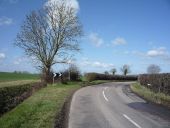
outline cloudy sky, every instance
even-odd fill
[[[170,0],[98,0],[67,0],[76,10],[84,29],[84,37],[80,40],[82,51],[74,56],[75,62],[83,72],[89,72],[93,71],[98,72],[103,72],[114,67],[119,71],[122,65],[127,64],[131,66],[132,74],[145,73],[149,64],[156,64],[160,66],[163,72],[170,72]],[[13,46],[14,41],[26,14],[29,14],[31,10],[37,10],[46,4],[47,0],[0,0],[0,71],[12,71],[16,70],[25,71],[36,72],[36,70],[31,62],[29,57],[26,57],[21,49]],[[67,65],[57,65],[53,67],[55,71],[59,70],[62,68],[67,68]],[[51,0],[55,2],[59,0]]]

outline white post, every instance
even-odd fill
[[[53,73],[53,85],[54,83],[54,79],[56,75],[56,73]]]

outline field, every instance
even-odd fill
[[[27,80],[38,80],[39,79],[39,75],[38,74],[34,74],[22,73],[14,73],[4,72],[0,72],[0,82],[7,82],[12,81]]]

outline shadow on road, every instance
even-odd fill
[[[154,116],[160,117],[168,121],[170,121],[170,110],[167,108],[160,105],[159,105],[152,103],[136,102],[131,103],[127,104],[128,106],[132,108],[142,112],[151,116],[153,115]]]

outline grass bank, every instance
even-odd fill
[[[0,127],[3,128],[50,128],[54,127],[54,123],[56,114],[60,112],[65,100],[69,94],[72,90],[80,88],[80,86],[79,84],[71,83],[72,84],[65,85],[59,84],[61,85],[50,85],[45,88],[42,89],[37,92],[30,97],[11,111],[7,113],[0,118]]]
[[[138,95],[149,101],[153,102],[157,104],[162,104],[160,105],[166,106],[170,108],[170,96],[166,95],[162,93],[156,93],[145,87],[140,85],[139,83],[135,83],[130,86],[133,92],[137,93]]]

